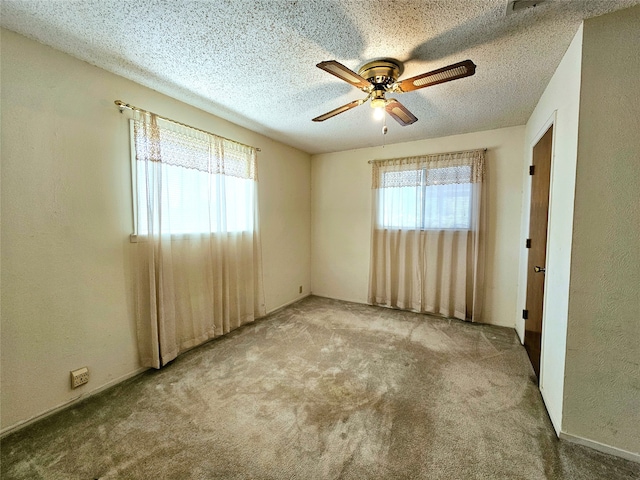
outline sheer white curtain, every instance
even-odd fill
[[[136,243],[135,248],[138,345],[143,366],[159,368],[187,349],[230,331],[265,314],[261,264],[261,250],[258,229],[256,149],[158,118],[154,114],[136,112],[133,123],[135,154]]]
[[[470,151],[404,158],[372,162],[373,219],[369,291],[369,303],[379,305],[476,321],[480,320],[482,307],[484,263],[484,194],[485,150]]]

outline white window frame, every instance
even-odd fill
[[[420,207],[420,221],[416,223],[416,227],[408,227],[400,225],[383,224],[384,212],[380,210],[377,222],[380,229],[416,229],[424,231],[441,231],[445,230],[458,231],[468,231],[472,229],[472,208],[473,204],[472,191],[472,182],[465,183],[462,185],[469,185],[468,202],[467,223],[465,226],[445,227],[432,227],[426,225],[426,189],[438,185],[427,185],[428,171],[450,167],[436,167],[432,168],[424,167],[413,170],[416,172],[420,171],[421,179],[421,187],[408,187],[417,189],[420,197],[415,200]],[[387,187],[379,189],[378,195],[384,195],[384,191],[388,189],[400,189],[405,187]],[[382,175],[389,173],[390,172],[383,172]]]

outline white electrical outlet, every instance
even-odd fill
[[[84,384],[88,383],[89,379],[89,372],[88,367],[84,367],[70,372],[71,382],[71,389],[76,388]]]

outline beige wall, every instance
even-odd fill
[[[2,157],[1,295],[2,309],[1,377],[2,429],[6,429],[88,393],[126,378],[139,370],[136,347],[128,237],[132,229],[128,123],[126,115],[121,115],[112,101],[119,99],[262,149],[259,158],[260,218],[262,230],[265,290],[268,311],[308,294],[310,287],[310,155],[271,140],[11,32],[2,29],[1,47]],[[69,371],[85,365],[92,371],[89,385],[73,392],[69,387]]]
[[[557,433],[561,429],[567,323],[571,244],[578,134],[578,116],[579,108],[582,41],[582,27],[580,27],[526,125],[524,147],[524,171],[521,225],[521,239],[518,245],[520,258],[518,281],[518,311],[516,328],[521,339],[524,339],[524,321],[521,317],[521,311],[525,308],[528,252],[524,247],[526,237],[528,239],[531,178],[528,174],[528,167],[532,162],[532,149],[552,122],[554,126],[547,247],[547,270],[545,276],[545,289],[540,387],[548,411]]]
[[[577,171],[569,304],[566,373],[563,416],[563,430],[568,434],[610,446],[633,454],[640,460],[640,162],[640,6],[585,21],[584,30]]]
[[[640,440],[637,434],[640,343],[639,213],[640,170],[638,66],[640,6],[587,21],[577,34],[526,126],[315,156],[308,155],[2,29],[1,58],[2,143],[1,234],[1,394],[3,430],[138,372],[128,240],[132,222],[127,121],[112,104],[117,98],[260,148],[260,210],[267,309],[272,310],[310,293],[366,303],[370,244],[370,159],[488,147],[489,223],[486,311],[488,322],[523,329],[520,312],[524,305],[526,251],[522,247],[528,231],[529,178],[525,171],[533,144],[552,120],[555,128],[550,207],[541,388],[556,431],[638,455]],[[68,371],[88,364],[93,377],[83,392],[68,389]]]
[[[485,312],[485,322],[515,327],[516,307],[518,248],[522,184],[524,126],[419,141],[312,156],[312,292],[317,295],[363,303],[367,301],[370,248],[371,208],[371,168],[367,160],[482,148],[488,148],[488,225]]]

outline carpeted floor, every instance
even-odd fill
[[[161,371],[150,371],[2,439],[1,447],[1,479],[482,479],[640,479],[640,465],[555,439],[525,352],[512,329],[473,324],[314,297],[309,298],[187,353]]]

